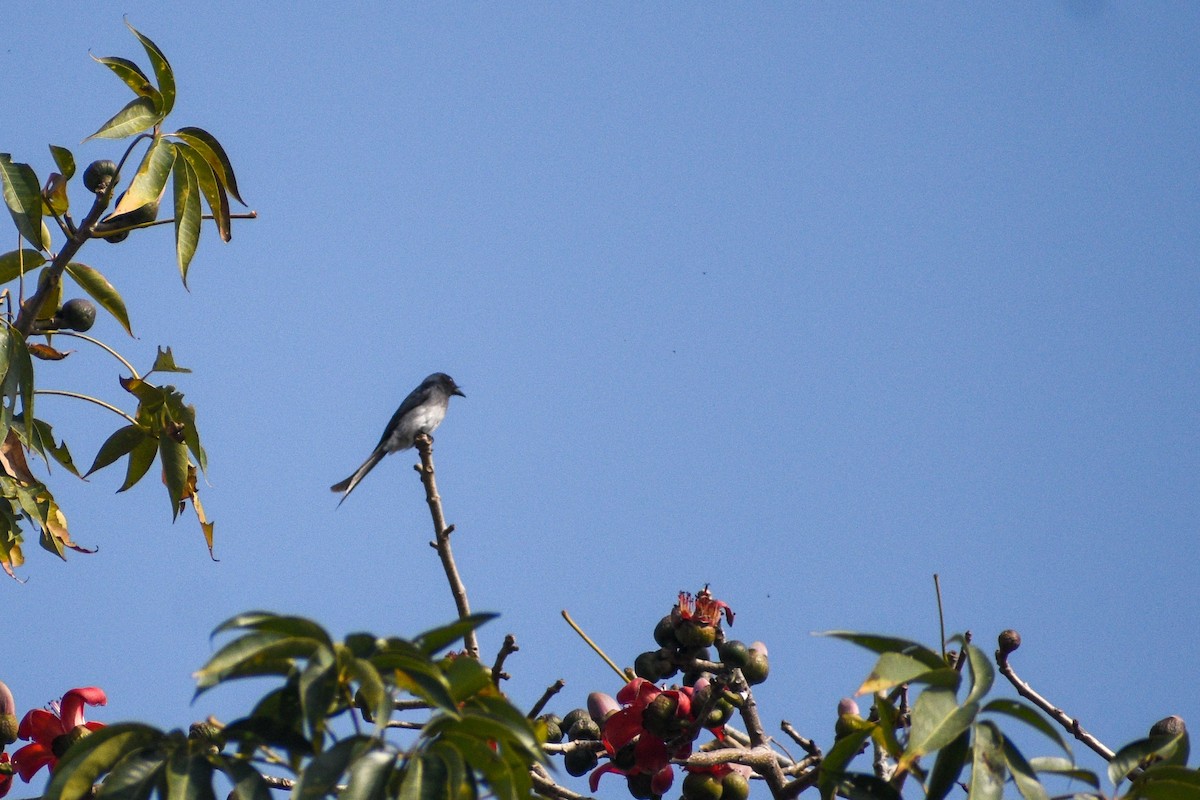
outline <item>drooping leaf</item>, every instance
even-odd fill
[[[366,705],[374,722],[377,736],[381,734],[390,719],[394,704],[391,694],[387,690],[380,674],[369,661],[363,658],[352,657],[348,665],[347,672],[358,684],[358,694]]]
[[[242,760],[223,757],[218,757],[215,762],[218,769],[225,773],[233,784],[233,790],[231,794],[231,800],[271,800],[270,789],[261,773]]]
[[[290,672],[293,659],[306,658],[320,648],[320,644],[310,638],[281,636],[273,633],[250,633],[227,643],[198,671],[193,675],[197,682],[197,695],[224,681],[249,675],[275,674],[286,675]],[[264,667],[266,671],[259,671],[257,667]]]
[[[939,750],[926,783],[926,800],[943,800],[955,786],[970,754],[970,732],[965,730],[949,744]]]
[[[150,436],[136,443],[130,451],[125,480],[121,487],[117,490],[120,494],[138,483],[145,475],[153,463],[158,452],[158,442],[154,437]]]
[[[167,423],[158,437],[159,449],[163,472],[163,481],[167,488],[169,499],[172,504],[173,519],[178,516],[187,486],[187,473],[188,461],[186,445],[181,439],[176,438],[175,432]]]
[[[199,152],[212,168],[218,180],[228,193],[238,200],[242,205],[246,205],[239,193],[232,165],[222,146],[212,134],[198,127],[183,127],[173,134]]]
[[[369,659],[372,665],[383,675],[390,675],[391,682],[400,688],[452,715],[458,715],[457,705],[449,689],[449,685],[445,677],[437,667],[431,663],[397,653],[380,653]]]
[[[130,453],[135,447],[148,439],[153,443],[153,437],[143,428],[133,425],[127,425],[117,430],[106,439],[96,456],[92,465],[85,474],[85,477],[113,463],[120,458]]]
[[[291,800],[320,800],[333,793],[336,786],[351,763],[364,752],[372,749],[375,739],[363,736],[351,736],[341,740],[315,757],[299,775],[293,788]]]
[[[72,351],[59,351],[48,345],[38,343],[28,344],[29,353],[34,357],[40,360],[51,361],[60,361],[68,357]]]
[[[65,441],[58,444],[51,426],[42,420],[35,419],[32,426],[27,431],[27,439],[31,448],[44,455],[48,454],[58,463],[76,476],[80,475]]]
[[[157,107],[161,108],[162,98],[159,92],[138,65],[130,60],[119,57],[100,57],[92,56],[94,60],[110,69],[119,78],[139,97],[150,99]]]
[[[1057,727],[1053,725],[1035,709],[1021,701],[1007,698],[997,698],[987,703],[980,711],[987,713],[1001,713],[1021,721],[1040,732],[1053,741],[1070,756],[1072,752],[1069,743],[1062,735]]]
[[[449,683],[451,695],[457,704],[481,692],[491,684],[492,677],[490,668],[473,658],[449,658],[442,661],[445,677]]]
[[[989,721],[983,721],[973,725],[974,735],[972,746],[972,768],[968,788],[970,800],[998,800],[1002,799],[1005,776],[1003,745],[1003,736],[995,725]]]
[[[1093,789],[1100,790],[1100,780],[1094,772],[1079,767],[1070,759],[1059,757],[1035,757],[1028,760],[1031,767],[1037,773],[1045,772],[1056,775],[1072,780],[1077,780],[1087,784]]]
[[[1156,764],[1146,769],[1134,779],[1134,784],[1127,797],[1149,800],[1200,800],[1200,770],[1189,768],[1180,765]]]
[[[845,774],[850,763],[860,752],[871,733],[870,727],[853,731],[836,741],[820,764],[817,784],[822,800],[833,800],[839,783]]]
[[[94,139],[119,139],[140,133],[151,128],[161,120],[154,100],[147,97],[137,97],[126,105],[95,132],[86,138],[84,142]]]
[[[903,752],[903,748],[898,739],[896,732],[900,726],[898,710],[888,697],[881,693],[875,696],[874,707],[879,720],[873,727],[872,738],[892,759],[899,759]],[[851,717],[854,725],[871,724],[852,715],[846,715]]]
[[[156,205],[160,203],[165,191],[166,185],[176,158],[176,152],[173,144],[162,136],[156,136],[144,156],[128,188],[114,210],[115,215],[125,214],[148,205]]]
[[[166,58],[154,42],[126,22],[127,26],[139,40],[146,52],[158,83],[158,91],[161,96],[160,115],[164,118],[172,111],[176,96],[176,88],[173,72]]]
[[[42,204],[41,189],[36,173],[28,164],[13,161],[8,153],[0,153],[0,180],[2,178],[4,199],[19,232],[28,242],[40,250],[48,250],[50,243],[42,223]]]
[[[879,657],[872,671],[856,692],[857,695],[870,694],[887,691],[897,686],[908,683],[927,683],[956,688],[960,680],[960,674],[953,669],[944,665],[933,670],[923,662],[910,656],[895,652],[884,652]]]
[[[53,172],[49,176],[42,190],[43,206],[43,214],[60,215],[66,214],[69,209],[69,198],[67,192],[67,180],[61,173]]]
[[[254,611],[236,615],[223,622],[214,629],[212,636],[232,630],[249,630],[272,633],[291,637],[312,639],[327,649],[333,650],[333,642],[327,631],[314,621],[298,616],[283,615],[262,611]]]
[[[77,262],[70,262],[65,270],[86,293],[119,322],[129,335],[133,336],[125,304],[122,297],[107,279],[97,270],[87,265]]]
[[[374,749],[363,754],[350,764],[347,786],[338,796],[339,800],[385,800],[387,784],[393,773],[397,757],[396,753],[380,749]]]
[[[965,703],[978,703],[990,690],[994,681],[994,671],[987,657],[980,648],[966,643],[965,648],[968,658],[968,663],[972,677],[972,684]]]
[[[17,399],[21,400],[23,413],[32,417],[34,413],[34,376],[32,360],[21,334],[6,321],[0,318],[0,407],[0,442],[6,436],[13,419]]]
[[[8,282],[17,278],[23,274],[28,274],[46,263],[46,258],[38,251],[26,248],[5,253],[0,256],[0,284]]]
[[[65,179],[69,181],[74,176],[76,169],[76,165],[74,157],[71,151],[64,147],[53,145],[49,145],[50,151],[58,169]]]
[[[908,742],[904,754],[900,760],[900,766],[905,768],[922,755],[935,751],[949,744],[970,726],[978,712],[978,704],[971,703],[958,706],[953,690],[939,687],[932,687],[922,691],[914,703],[912,710],[912,723]]]
[[[201,202],[199,185],[192,168],[185,158],[178,158],[173,168],[173,189],[177,262],[184,285],[186,288],[188,268],[197,249],[201,228]]]
[[[1005,737],[1002,742],[1006,766],[1022,796],[1027,800],[1049,800],[1049,794],[1043,786],[1028,762],[1012,742]]]
[[[442,650],[459,641],[468,633],[475,630],[487,622],[497,617],[496,613],[475,613],[447,625],[432,629],[418,635],[413,641],[417,648],[429,656],[435,655]]]
[[[192,755],[187,747],[178,747],[167,761],[166,780],[169,797],[173,800],[216,800],[212,779],[214,770],[212,764],[200,754]]]
[[[165,754],[152,747],[131,751],[117,763],[102,783],[96,795],[99,800],[148,800],[152,792],[160,786],[165,789]]]
[[[183,141],[175,142],[177,154],[185,160],[191,167],[198,186],[208,204],[222,241],[228,242],[231,238],[229,201],[225,190],[218,180],[212,168],[200,152]]]
[[[1120,748],[1113,757],[1108,766],[1108,777],[1115,787],[1134,770],[1150,761],[1158,761],[1169,765],[1176,764],[1186,764],[1189,748],[1187,733],[1185,731],[1173,736],[1168,735],[1152,736],[1136,740]]]
[[[941,669],[947,666],[945,660],[937,653],[916,642],[893,637],[847,631],[827,631],[816,634],[841,639],[880,654],[891,652],[909,656],[921,662],[931,669]]]
[[[24,455],[24,447],[14,428],[10,428],[5,439],[0,444],[0,466],[7,475],[26,484],[32,484],[37,482],[37,478],[31,473]]]
[[[161,741],[164,735],[161,730],[139,723],[119,723],[101,728],[84,737],[71,747],[57,763],[44,795],[44,800],[83,800],[91,795],[93,786],[99,778],[130,753],[140,750]]]
[[[338,686],[338,674],[334,657],[332,651],[324,648],[314,648],[309,656],[306,664],[300,674],[299,691],[306,730],[311,737],[315,737],[325,730],[325,719],[337,694]]]
[[[869,773],[850,773],[843,776],[836,788],[839,796],[852,800],[901,800],[901,793],[888,782]]]

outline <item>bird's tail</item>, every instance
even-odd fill
[[[331,486],[331,491],[344,493],[338,504],[340,506],[354,489],[385,455],[387,451],[382,447],[377,447],[368,458],[351,476],[340,482]]]

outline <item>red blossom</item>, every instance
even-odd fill
[[[694,596],[687,592],[681,592],[677,606],[681,618],[693,620],[700,624],[707,625],[718,625],[723,612],[728,624],[732,625],[734,620],[734,612],[727,603],[716,599],[712,596],[707,586]]]
[[[34,709],[28,712],[21,721],[18,730],[18,738],[32,742],[20,748],[12,755],[12,762],[23,781],[28,782],[45,765],[52,772],[62,754],[79,734],[75,729],[82,728],[89,732],[104,727],[103,723],[85,721],[83,713],[84,705],[105,705],[107,701],[105,693],[99,687],[84,687],[70,690],[61,699],[50,704],[49,709]]]
[[[12,768],[0,769],[0,797],[5,796],[9,791],[11,787],[13,779],[12,771],[7,771]],[[0,764],[9,764],[9,757],[7,753],[0,752]]]

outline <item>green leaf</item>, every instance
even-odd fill
[[[172,111],[176,96],[176,90],[175,81],[172,70],[164,55],[154,42],[126,22],[127,27],[133,32],[145,49],[158,83],[158,91],[161,96],[160,115],[164,118]]]
[[[164,427],[158,438],[159,450],[162,463],[164,481],[172,504],[173,519],[178,516],[187,486],[187,472],[188,460],[186,444],[176,439],[171,431]]]
[[[994,682],[994,672],[987,657],[980,648],[966,643],[965,647],[972,676],[972,684],[971,689],[966,699],[965,703],[976,703],[991,690]]]
[[[307,766],[298,776],[291,795],[291,800],[322,800],[328,795],[333,794],[336,786],[350,764],[355,759],[363,752],[371,748],[375,740],[364,736],[353,736],[341,740],[311,760]]]
[[[10,154],[0,152],[0,179],[2,179],[4,199],[19,232],[26,240],[40,250],[48,250],[50,242],[42,222],[42,206],[41,189],[36,173],[27,163],[12,162]]]
[[[176,153],[174,144],[161,136],[156,136],[142,159],[129,187],[124,194],[114,210],[114,216],[128,213],[146,206],[159,204],[165,192],[166,184],[176,159]]]
[[[880,656],[870,674],[855,693],[859,695],[886,691],[897,686],[908,683],[928,683],[956,688],[960,680],[960,674],[953,669],[944,665],[932,670],[923,662],[910,656],[894,652],[884,652]]]
[[[0,403],[4,404],[0,412],[0,442],[6,441],[15,411],[16,402],[19,397],[22,404],[22,412],[30,417],[34,417],[34,377],[32,361],[22,335],[6,321],[0,318]]]
[[[432,629],[418,635],[413,641],[417,648],[429,656],[434,655],[442,650],[459,641],[468,633],[477,629],[481,626],[500,615],[493,613],[476,613],[452,623]]]
[[[80,475],[65,441],[57,445],[51,425],[41,420],[35,419],[31,429],[27,435],[30,446],[38,452],[44,454],[48,453],[58,463],[76,476]]]
[[[217,767],[226,774],[233,784],[233,790],[231,796],[232,800],[272,800],[270,789],[262,775],[245,761],[219,756],[216,761]]]
[[[98,800],[147,800],[155,789],[161,786],[165,788],[164,772],[165,762],[165,754],[156,748],[146,748],[130,752],[115,765],[102,783],[97,793]]]
[[[178,747],[168,761],[166,776],[169,797],[173,800],[216,800],[212,783],[213,765],[200,755],[191,755],[187,747]]]
[[[878,721],[872,733],[872,738],[892,759],[898,759],[904,751],[895,732],[900,727],[898,723],[899,712],[887,696],[880,693],[875,696],[874,707],[878,716]],[[871,724],[854,715],[848,715],[850,723],[854,725]]]
[[[1100,787],[1100,781],[1097,775],[1089,770],[1079,768],[1072,760],[1060,757],[1034,757],[1029,760],[1030,767],[1037,773],[1048,773],[1056,775],[1072,780],[1077,780],[1087,784],[1097,791]]]
[[[176,151],[191,167],[198,186],[207,202],[222,240],[227,242],[231,239],[229,202],[225,191],[219,182],[212,168],[199,151],[184,142],[175,142]]]
[[[97,138],[108,139],[120,139],[136,134],[154,127],[162,119],[152,98],[138,97],[131,101],[116,114],[102,125],[98,130],[86,138],[84,142]]]
[[[390,719],[394,704],[392,697],[385,687],[382,677],[370,662],[362,658],[352,657],[348,665],[348,672],[352,678],[358,682],[360,695],[369,709],[375,725],[376,735],[381,735]]]
[[[120,294],[99,271],[87,265],[77,262],[70,262],[65,270],[86,293],[119,322],[129,335],[133,336],[125,304]]]
[[[838,795],[853,800],[901,800],[901,793],[888,782],[881,779],[872,774],[862,773],[851,773],[843,776],[836,788]]]
[[[231,162],[217,139],[205,130],[197,127],[183,127],[172,134],[199,152],[212,169],[218,180],[225,190],[242,204],[246,205],[239,193]]]
[[[381,653],[368,660],[379,672],[398,687],[414,695],[455,716],[458,714],[457,705],[449,690],[449,685],[445,677],[433,664],[396,653]]]
[[[25,248],[0,255],[0,283],[6,283],[19,277],[23,274],[27,274],[47,263],[46,259],[39,251]]]
[[[164,734],[158,729],[138,723],[119,723],[99,729],[84,737],[71,747],[57,763],[44,796],[45,800],[83,800],[91,795],[92,789],[98,778],[109,770],[128,754],[159,742],[163,739]]]
[[[130,450],[125,481],[117,491],[119,493],[127,490],[138,483],[145,475],[153,463],[158,452],[158,442],[153,436],[142,439]]]
[[[871,736],[872,728],[864,728],[853,731],[836,741],[820,764],[817,784],[822,800],[832,800],[850,762],[859,754],[868,738]]]
[[[998,698],[989,702],[982,708],[982,712],[1005,714],[1021,721],[1038,731],[1042,733],[1057,744],[1070,756],[1071,750],[1068,741],[1063,737],[1058,728],[1053,725],[1036,709],[1020,701],[1006,698]]]
[[[290,663],[291,659],[300,657],[307,658],[320,647],[320,643],[313,639],[302,637],[288,637],[269,632],[257,632],[244,635],[226,644],[193,676],[197,682],[197,695],[212,687],[257,665],[268,665],[272,668],[281,663]],[[285,675],[291,668],[286,668],[277,674]]]
[[[451,695],[456,702],[461,702],[476,695],[491,684],[491,670],[479,661],[471,658],[446,659],[442,663],[442,668],[450,687]]]
[[[149,439],[153,442],[153,437],[146,431],[138,426],[128,425],[114,432],[102,445],[90,469],[85,473],[85,477],[113,463],[120,458],[128,454],[139,444]]]
[[[939,750],[926,784],[926,800],[943,800],[957,784],[960,775],[970,754],[970,736],[968,731],[964,731],[950,743]]]
[[[322,646],[332,651],[334,643],[326,630],[315,622],[302,617],[283,615],[262,611],[253,611],[236,615],[223,622],[214,629],[212,636],[232,630],[249,630],[272,633],[297,638],[306,638],[315,640]]]
[[[1049,795],[1040,782],[1031,766],[1017,748],[1005,737],[1002,742],[1006,765],[1021,795],[1027,800],[1050,800]]]
[[[57,167],[64,179],[69,181],[74,175],[76,171],[76,165],[74,157],[71,151],[64,147],[53,145],[49,145],[50,151]]]
[[[877,653],[898,653],[912,657],[924,664],[932,670],[947,668],[945,660],[937,653],[916,642],[893,637],[845,631],[827,631],[815,634],[845,640]]]
[[[187,284],[187,275],[189,266],[198,246],[202,215],[199,183],[188,161],[184,158],[177,158],[173,170],[174,175],[173,186],[177,262],[185,288]]]
[[[1193,769],[1178,765],[1155,764],[1149,767],[1135,779],[1133,787],[1127,797],[1151,800],[1200,800],[1200,770]]]
[[[153,365],[146,375],[155,372],[186,373],[192,373],[191,369],[178,366],[174,359],[172,350],[169,346],[164,349],[160,346],[157,349],[156,358]]]
[[[346,787],[338,796],[339,800],[384,800],[388,782],[393,772],[397,758],[396,753],[378,749],[364,753],[350,765],[348,783]]]
[[[397,800],[425,800],[424,760],[418,756],[407,759],[403,772],[403,778]]]
[[[100,57],[92,56],[94,60],[107,67],[131,89],[137,96],[149,99],[154,103],[156,108],[162,108],[162,96],[138,65],[130,60],[118,57]]]
[[[977,704],[971,703],[958,706],[953,690],[939,687],[932,687],[923,691],[914,702],[912,710],[912,724],[906,750],[899,762],[902,767],[906,768],[922,755],[938,750],[954,741],[960,734],[968,728],[980,709]]]
[[[338,676],[332,650],[317,647],[311,652],[308,662],[300,674],[299,691],[306,730],[313,738],[325,729],[325,719],[337,694],[338,684]]]
[[[1134,770],[1149,760],[1160,760],[1168,764],[1186,764],[1189,747],[1186,731],[1174,736],[1155,736],[1139,739],[1120,748],[1113,757],[1108,766],[1108,777],[1115,787]]]
[[[974,734],[972,768],[969,784],[968,797],[972,800],[998,800],[1002,799],[1005,776],[1003,745],[1003,737],[997,727],[988,720],[974,724]]]

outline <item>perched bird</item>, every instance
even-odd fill
[[[369,472],[387,454],[411,448],[417,434],[431,434],[444,419],[451,395],[466,396],[448,374],[438,372],[430,375],[406,397],[392,417],[373,451],[363,464],[349,477],[331,487],[331,491],[343,493],[339,506]]]

